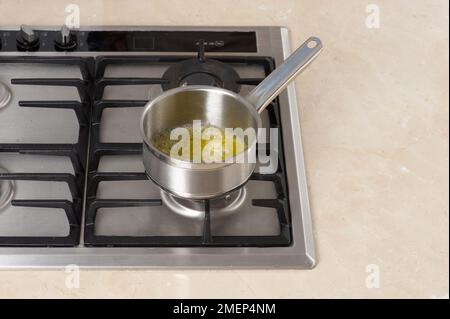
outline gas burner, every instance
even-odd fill
[[[164,191],[161,191],[161,197],[165,205],[166,205],[174,212],[185,217],[193,219],[203,220],[205,216],[205,202],[202,200],[193,200],[178,198]],[[222,197],[215,199],[209,200],[210,204],[211,218],[219,218],[229,216],[236,212],[240,206],[244,203],[246,196],[246,191],[245,187],[243,187]]]
[[[1,109],[7,106],[9,103],[11,99],[11,93],[7,86],[4,84],[0,82],[0,109]]]
[[[14,195],[14,182],[10,181],[7,180],[3,181],[0,180],[0,211],[8,206],[12,200]],[[0,175],[6,173],[10,173],[5,169],[1,167],[0,168]]]
[[[183,61],[172,66],[164,73],[163,77],[167,82],[162,85],[163,89],[167,90],[181,86],[192,85],[206,85],[224,88],[238,93],[241,87],[239,83],[240,78],[238,74],[231,66],[216,60],[205,58],[205,44],[203,40],[199,40],[199,49],[197,59],[191,59]]]

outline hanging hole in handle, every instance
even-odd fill
[[[307,43],[307,47],[311,49],[315,48],[318,44],[316,40],[312,40]]]

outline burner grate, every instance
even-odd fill
[[[94,60],[90,58],[68,57],[37,57],[25,56],[21,57],[0,57],[0,64],[22,64],[26,63],[56,65],[77,65],[80,69],[82,79],[51,78],[16,78],[11,80],[12,85],[71,86],[77,88],[81,101],[19,101],[19,107],[47,108],[71,109],[75,112],[79,125],[78,141],[74,144],[50,144],[0,143],[0,153],[13,153],[35,155],[63,156],[70,158],[75,174],[57,173],[0,173],[0,180],[23,181],[65,182],[68,186],[72,197],[72,201],[64,200],[36,200],[18,199],[11,202],[13,206],[56,209],[63,209],[66,215],[70,231],[66,237],[46,236],[33,236],[23,237],[4,236],[0,237],[0,246],[28,246],[33,247],[74,246],[79,245],[83,204],[83,193],[89,133],[90,104],[91,100],[90,95]]]
[[[103,111],[107,108],[113,108],[118,107],[122,108],[131,107],[144,107],[147,101],[119,100],[98,100],[93,103],[90,147],[89,166],[89,173],[97,169],[99,164],[100,158],[105,155],[138,155],[142,153],[142,143],[104,143],[100,142],[100,128]],[[99,89],[103,91],[103,88]]]
[[[84,242],[86,246],[112,247],[265,247],[288,246],[292,243],[291,219],[284,162],[284,152],[281,148],[279,155],[279,167],[277,172],[273,174],[253,174],[250,180],[255,180],[272,182],[275,186],[277,199],[254,199],[251,204],[256,207],[263,207],[276,209],[280,231],[278,236],[215,236],[212,230],[210,204],[208,200],[204,201],[205,209],[205,217],[203,223],[203,231],[201,236],[112,236],[96,235],[96,219],[98,210],[105,208],[153,207],[163,205],[161,198],[135,199],[97,199],[97,193],[100,183],[104,181],[129,181],[148,180],[145,172],[98,172],[101,157],[107,155],[142,155],[142,143],[100,143],[100,129],[102,114],[106,108],[144,107],[147,101],[133,100],[102,100],[105,87],[110,85],[163,84],[168,80],[161,78],[103,78],[107,65],[127,64],[141,64],[176,63],[193,57],[168,56],[160,57],[126,56],[97,57],[95,66],[96,74],[96,86],[94,96],[95,100],[93,104],[89,159],[89,167],[87,179],[87,189],[84,234]],[[273,59],[264,57],[233,57],[212,58],[224,63],[237,63],[262,65],[267,75],[274,69]],[[281,130],[281,125],[278,98],[268,110],[271,127],[277,127]],[[264,79],[260,78],[240,78],[237,84],[248,85],[257,85]],[[282,134],[279,134],[279,144],[282,149]]]

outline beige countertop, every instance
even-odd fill
[[[291,44],[297,46],[310,35],[318,35],[324,42],[325,50],[316,62],[296,81],[300,103],[300,114],[316,243],[319,259],[316,269],[305,271],[263,271],[247,270],[225,271],[119,270],[115,271],[81,270],[79,288],[71,289],[66,286],[67,275],[63,270],[47,271],[0,271],[0,297],[313,297],[421,297],[425,298],[448,297],[449,287],[449,73],[448,0],[349,0],[341,1],[309,0],[232,0],[194,1],[190,0],[114,1],[83,0],[69,1],[32,1],[0,0],[0,25],[33,24],[64,24],[66,3],[77,3],[80,7],[82,25],[273,25],[287,26],[291,31]],[[371,3],[378,4],[380,11],[380,28],[366,28],[366,6]],[[379,288],[367,288],[366,281],[379,272]]]

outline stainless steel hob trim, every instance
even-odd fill
[[[195,269],[206,268],[229,269],[233,268],[294,269],[307,269],[315,266],[315,253],[303,153],[295,87],[291,84],[287,91],[279,96],[282,125],[284,129],[284,140],[286,168],[288,172],[289,202],[292,214],[293,245],[289,247],[249,248],[98,248],[94,247],[56,248],[0,248],[0,268],[59,268],[74,264],[85,268],[146,268]],[[241,28],[215,27],[208,28],[189,27],[85,27],[86,30],[214,30],[226,31],[230,30],[257,31],[258,51],[255,55],[273,56],[277,64],[290,54],[289,36],[287,28],[273,27],[245,27]],[[51,53],[21,53],[19,55],[51,55]],[[77,53],[64,53],[68,55],[92,55],[92,53],[81,54]],[[0,56],[18,55],[16,53],[0,53]],[[113,54],[110,52],[95,52],[96,55]],[[162,55],[157,52],[152,52],[147,55]]]

